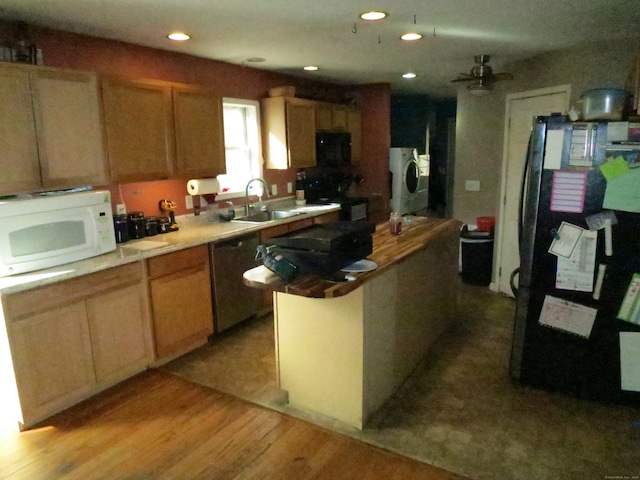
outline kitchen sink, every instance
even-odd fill
[[[286,211],[282,211],[277,210],[273,211],[265,211],[259,212],[246,216],[234,218],[232,221],[234,222],[261,223],[279,219],[283,219],[299,215],[303,212]]]

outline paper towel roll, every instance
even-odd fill
[[[220,189],[220,185],[217,179],[213,178],[209,178],[205,179],[193,179],[188,181],[187,186],[187,190],[189,194],[194,195],[198,195],[215,194],[219,193]]]

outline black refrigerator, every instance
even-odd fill
[[[640,263],[640,139],[637,124],[626,122],[573,123],[560,115],[534,118],[527,156],[521,199],[520,260],[510,371],[512,377],[532,386],[554,391],[560,391],[595,400],[640,406]]]

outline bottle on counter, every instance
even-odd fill
[[[305,180],[306,176],[305,172],[298,172],[297,174],[296,185],[296,199],[297,201],[301,201],[305,200],[305,189],[304,191],[305,184]]]

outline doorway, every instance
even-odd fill
[[[506,96],[505,131],[501,183],[501,197],[496,248],[496,275],[492,289],[514,297],[511,285],[511,274],[519,265],[518,228],[520,192],[529,137],[531,132],[533,118],[538,115],[549,115],[556,112],[568,112],[570,98],[570,84],[547,88],[510,94]],[[517,287],[517,277],[515,283]]]

